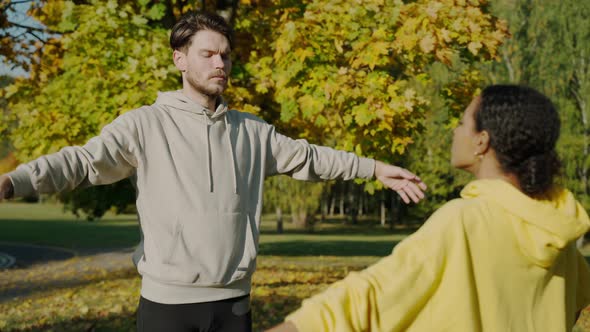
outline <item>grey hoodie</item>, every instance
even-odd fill
[[[248,294],[257,254],[264,177],[285,173],[299,180],[313,180],[371,178],[374,172],[375,160],[358,157],[354,154],[310,144],[303,140],[293,140],[276,132],[274,127],[250,114],[228,109],[222,101],[213,114],[178,91],[160,93],[154,105],[142,107],[121,115],[84,146],[67,147],[56,153],[44,156],[20,166],[9,175],[15,187],[15,196],[20,197],[38,193],[50,193],[73,189],[80,186],[107,184],[132,176],[137,189],[137,204],[142,234],[142,242],[136,255],[138,271],[143,275],[141,296],[158,303],[192,303],[219,300]]]

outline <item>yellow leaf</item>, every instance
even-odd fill
[[[468,45],[468,48],[470,52],[474,55],[477,55],[479,50],[482,46],[482,43],[478,41],[474,42],[470,42]]]
[[[394,84],[389,84],[387,88],[387,92],[389,96],[396,96],[399,87],[398,86]]]
[[[449,42],[452,40],[450,31],[444,28],[440,30],[439,35],[438,33],[439,38],[448,43]]]
[[[5,88],[5,92],[4,96],[5,98],[9,98],[18,91],[18,86],[14,84],[12,85],[10,85]]]
[[[374,42],[372,46],[372,50],[373,50],[375,54],[382,55],[387,55],[389,52],[389,48],[390,44],[386,42]]]
[[[343,53],[343,49],[342,46],[343,42],[341,40],[335,39],[334,42],[334,44],[338,52],[339,53]]]
[[[432,34],[428,34],[423,38],[422,39],[419,44],[421,49],[424,53],[429,53],[433,51],[434,49],[435,44],[436,40],[434,36]]]
[[[450,65],[451,63],[451,59],[453,52],[448,49],[438,49],[435,54],[437,59],[441,62],[447,65]]]
[[[431,2],[426,9],[426,11],[427,15],[436,20],[438,11],[443,7],[443,4],[439,2]]]

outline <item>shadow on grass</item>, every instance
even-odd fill
[[[20,268],[26,268],[37,263],[55,261],[61,261],[69,259],[75,256],[75,253],[69,250],[64,250],[60,248],[40,246],[32,246],[28,244],[0,243],[0,252],[6,253],[16,258],[15,267]]]
[[[364,225],[357,226],[349,225],[338,225],[330,228],[322,226],[309,230],[303,229],[286,229],[280,234],[291,235],[351,235],[360,235],[365,236],[378,235],[376,236],[397,234],[402,235],[409,235],[415,232],[419,227],[407,228],[396,228],[392,230],[388,228],[376,227],[368,227]],[[276,230],[266,227],[261,229],[261,234],[272,234],[274,235],[279,234]]]
[[[104,248],[122,248],[135,246],[139,241],[139,228],[134,219],[119,219],[115,221],[103,220],[96,222],[89,222],[82,220],[64,220],[54,219],[46,220],[24,219],[20,220],[10,219],[0,219],[0,242],[24,243],[53,246],[71,249]]]
[[[320,222],[319,220],[310,228],[302,229],[294,228],[290,217],[286,216],[283,221],[283,234],[315,234],[338,235],[389,235],[393,234],[408,235],[414,232],[421,227],[422,223],[415,221],[395,224],[392,229],[389,224],[383,226],[378,219],[368,218],[359,219],[355,225],[343,218],[328,218]],[[277,226],[276,219],[266,216],[261,223],[261,234],[277,234]]]
[[[287,241],[283,242],[261,243],[259,247],[259,255],[286,256],[380,256],[386,256],[390,254],[393,248],[398,242],[386,241]]]

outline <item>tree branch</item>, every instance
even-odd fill
[[[29,26],[17,23],[10,21],[7,22],[13,26],[29,30],[30,31],[46,32],[51,33],[55,33],[55,34],[59,33],[59,32],[46,28],[41,28]]]
[[[44,44],[48,43],[47,42],[47,41],[43,39],[36,35],[33,31],[31,31],[27,32],[38,40],[42,42]]]
[[[15,5],[23,3],[32,2],[34,1],[32,0],[21,0],[19,1],[11,1],[1,7],[0,8],[4,8],[6,10],[10,9],[11,11],[15,11],[14,6]]]
[[[25,3],[29,3],[34,1],[32,0],[21,0],[19,1],[11,1],[9,4],[9,6],[17,4]]]

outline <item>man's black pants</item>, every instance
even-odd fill
[[[142,297],[140,299],[139,306],[137,312],[137,328],[138,332],[228,332],[251,332],[252,328],[250,304],[250,297],[247,295],[241,297],[217,301],[200,303],[182,304],[162,304],[150,301]]]

